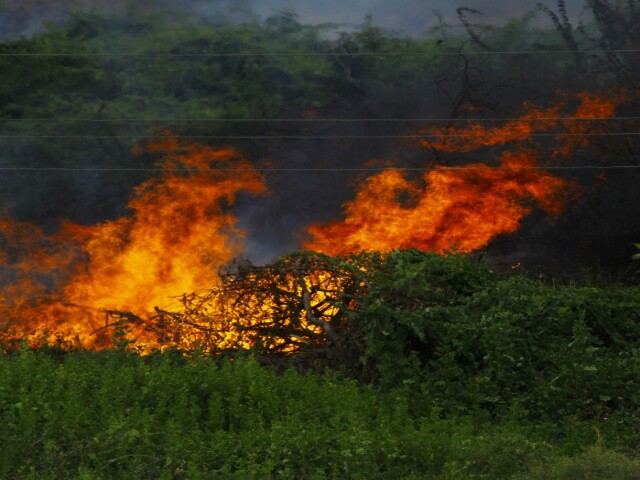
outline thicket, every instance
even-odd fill
[[[403,386],[415,390],[416,408],[439,409],[448,414],[471,414],[477,411],[492,417],[513,414],[521,418],[560,421],[569,414],[584,419],[608,419],[633,437],[637,432],[640,395],[634,378],[640,366],[640,286],[611,284],[601,286],[551,283],[519,273],[498,272],[485,263],[463,255],[444,256],[413,250],[393,252],[383,258],[364,254],[338,260],[311,253],[299,253],[268,266],[251,268],[251,275],[233,275],[231,302],[246,304],[241,327],[248,335],[306,339],[305,328],[290,322],[289,318],[322,317],[323,308],[335,307],[327,321],[335,324],[335,332],[318,331],[304,343],[290,345],[297,347],[298,354],[284,360],[315,371],[330,367],[364,383],[374,383],[386,388]],[[293,264],[303,269],[306,262],[307,271],[302,270],[310,292],[320,292],[333,274],[333,290],[351,274],[350,287],[365,284],[358,295],[335,296],[313,308],[304,299],[304,292],[278,291],[285,283],[273,272]],[[271,322],[251,324],[251,318],[264,315],[260,305],[271,305]],[[255,351],[267,361],[279,352],[259,344]],[[204,307],[189,314],[193,317],[206,316]],[[313,277],[313,270],[322,268],[325,276]],[[255,289],[262,293],[256,302]]]
[[[444,257],[417,251],[393,252],[375,275],[372,289],[355,317],[356,324],[366,324],[364,362],[374,370],[374,377],[387,386],[416,382],[433,405],[451,411],[469,412],[478,409],[503,414],[509,411],[536,418],[560,420],[567,414],[576,414],[583,418],[607,418],[636,429],[640,407],[640,396],[634,374],[640,367],[640,287],[608,285],[604,287],[550,284],[519,274],[500,274],[466,257]]]

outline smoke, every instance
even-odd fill
[[[234,141],[255,165],[274,169],[264,176],[270,194],[259,199],[240,196],[233,208],[241,229],[250,232],[244,254],[259,264],[303,246],[307,225],[335,221],[344,205],[354,198],[356,179],[368,175],[358,170],[374,164],[421,168],[448,163],[455,165],[493,161],[491,149],[451,156],[437,155],[416,141],[393,139],[393,135],[416,135],[421,123],[332,122],[328,119],[509,117],[526,101],[548,105],[558,89],[575,91],[612,80],[601,72],[597,78],[566,68],[567,59],[548,56],[499,58],[459,57],[416,58],[383,56],[356,58],[331,57],[312,66],[289,59],[260,59],[253,61],[197,59],[168,61],[67,59],[51,60],[50,71],[73,71],[57,90],[50,88],[49,71],[37,72],[37,61],[21,59],[17,68],[6,71],[29,80],[14,82],[25,90],[6,100],[8,115],[34,117],[56,104],[55,115],[115,118],[137,117],[158,118],[273,116],[301,119],[306,115],[325,121],[284,125],[184,123],[177,130],[182,135],[280,135],[300,138]],[[131,18],[171,13],[188,25],[249,26],[244,30],[224,29],[224,42],[217,43],[206,35],[187,37],[183,44],[175,40],[176,33],[162,24],[148,42],[173,41],[183,52],[218,51],[226,47],[242,51],[276,48],[264,34],[287,39],[287,49],[313,36],[303,25],[333,22],[352,34],[369,12],[373,29],[363,36],[330,37],[341,50],[366,49],[406,35],[421,37],[434,26],[448,24],[453,32],[465,35],[455,12],[461,5],[482,13],[468,16],[472,23],[500,25],[535,8],[532,2],[469,1],[459,4],[443,1],[396,0],[312,1],[275,0],[263,1],[240,0],[74,1],[6,0],[0,16],[4,38],[27,37],[45,29],[44,22],[61,22],[73,11],[100,12],[115,15],[94,26],[89,20],[74,24],[70,49],[93,35],[106,44],[118,34],[125,39],[112,45],[114,51],[132,47],[139,29],[153,30],[155,23],[137,25]],[[579,180],[594,192],[581,198],[557,224],[547,221],[536,212],[522,221],[522,232],[490,247],[507,261],[538,256],[540,260],[572,257],[571,268],[616,254],[618,260],[626,258],[626,246],[640,230],[630,219],[637,198],[632,176],[609,175],[612,187],[601,187],[607,183],[585,173]],[[29,219],[53,232],[66,217],[85,226],[123,216],[133,188],[148,179],[149,173],[90,172],[24,173],[3,174],[2,209],[21,219]],[[97,167],[118,166],[152,167],[152,159],[131,155],[131,147],[147,135],[154,124],[136,126],[112,123],[106,133],[114,137],[97,141],[5,141],[4,162],[13,165],[54,166]],[[549,17],[540,12],[537,19],[552,30],[542,38],[553,48],[563,48],[561,35],[555,35]],[[69,123],[62,132],[106,134],[104,129]],[[575,27],[585,3],[574,0],[565,2]],[[42,90],[41,109],[21,110],[20,101],[34,99]],[[594,150],[570,161],[586,163],[603,161]],[[58,133],[45,124],[36,124],[38,134]],[[327,48],[321,35],[308,48]],[[117,135],[139,134],[138,140],[120,140]],[[413,48],[412,44],[389,44],[389,48]],[[276,15],[288,8],[299,16]],[[496,37],[502,46],[512,46],[505,37]],[[600,152],[615,151],[615,146],[603,145]],[[251,44],[251,38],[262,38],[262,44]],[[557,9],[557,2],[548,0],[549,8]],[[85,83],[72,83],[85,74]],[[117,14],[128,21],[116,22]],[[610,162],[620,161],[614,154]]]
[[[535,3],[485,0],[469,0],[459,4],[444,0],[354,0],[347,2],[340,0],[327,0],[320,2],[309,0],[171,0],[94,0],[90,1],[72,0],[5,0],[0,6],[0,40],[28,37],[45,30],[47,24],[56,23],[67,19],[71,12],[92,12],[133,15],[176,12],[213,23],[241,23],[255,21],[266,18],[280,11],[289,10],[297,14],[301,23],[313,25],[331,23],[345,27],[361,24],[366,15],[370,14],[373,24],[400,36],[423,36],[432,28],[444,24],[458,24],[456,10],[460,5],[476,10],[483,14],[475,19],[482,23],[497,25],[521,16],[535,8]],[[584,0],[567,0],[566,4],[572,20],[578,20],[584,8]],[[547,0],[552,8],[555,2]]]

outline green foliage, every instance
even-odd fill
[[[166,478],[177,479],[220,478],[318,478],[373,479],[397,478],[472,479],[508,479],[552,462],[554,472],[599,462],[585,455],[566,460],[569,450],[552,432],[542,433],[530,425],[505,422],[489,424],[476,417],[441,418],[437,410],[421,416],[411,412],[411,391],[406,388],[382,391],[327,373],[323,375],[301,375],[290,370],[278,375],[250,358],[214,360],[200,357],[186,358],[170,353],[140,357],[125,351],[73,352],[60,361],[45,352],[25,350],[0,358],[0,412],[4,421],[0,434],[0,477],[5,478],[45,479],[68,478]],[[637,467],[635,462],[619,454],[601,449],[599,457],[621,472]]]
[[[364,353],[365,363],[375,363],[380,372],[383,383],[394,384],[413,381],[420,377],[422,368],[433,355],[442,335],[446,335],[442,329],[445,316],[441,315],[443,308],[454,307],[459,300],[471,294],[493,275],[482,265],[467,261],[461,257],[454,256],[448,258],[415,250],[400,252],[393,252],[386,259],[385,263],[375,274],[372,288],[363,306],[354,318],[354,323],[366,325],[366,349]],[[433,308],[441,308],[437,313]]]
[[[367,325],[364,362],[377,370],[377,379],[384,385],[412,385],[423,394],[421,403],[453,412],[484,411],[494,415],[516,410],[524,417],[558,419],[574,415],[583,419],[614,417],[629,426],[637,421],[640,402],[635,379],[640,363],[640,323],[638,318],[640,291],[637,287],[617,287],[599,288],[550,285],[518,275],[499,275],[484,265],[462,256],[441,257],[416,251],[392,253],[373,280],[374,286],[354,320],[358,324]]]

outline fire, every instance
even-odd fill
[[[129,205],[131,216],[88,227],[67,223],[56,237],[46,237],[34,227],[6,220],[1,224],[5,238],[24,239],[26,233],[34,248],[22,253],[8,245],[3,255],[16,257],[9,263],[6,257],[5,263],[19,282],[12,282],[0,307],[4,307],[4,316],[13,320],[4,326],[11,336],[35,338],[53,332],[70,341],[94,348],[106,343],[111,332],[95,335],[105,323],[107,311],[123,311],[144,318],[157,307],[162,308],[173,302],[175,296],[211,286],[217,282],[219,268],[240,254],[243,234],[236,226],[236,219],[227,207],[233,203],[239,193],[261,194],[266,191],[262,179],[247,161],[234,149],[219,149],[181,142],[169,136],[149,145],[146,150],[163,156],[161,176],[146,181],[137,188]],[[58,271],[65,271],[63,285],[45,293],[46,287],[34,281],[33,273],[50,274]],[[145,342],[145,327],[134,333],[138,342]],[[75,247],[75,256],[69,259],[71,246]],[[68,253],[51,256],[52,250]],[[15,295],[17,290],[23,290],[22,295]]]
[[[214,351],[261,346],[270,352],[286,353],[326,341],[340,341],[340,330],[349,318],[344,312],[356,309],[367,290],[367,276],[378,264],[357,265],[316,253],[295,254],[260,268],[240,268],[236,273],[220,275],[219,270],[241,254],[244,234],[230,208],[240,194],[261,195],[267,190],[261,176],[239,152],[230,148],[215,148],[177,140],[168,133],[139,150],[160,157],[161,173],[135,188],[127,216],[88,227],[67,222],[52,235],[28,223],[0,219],[0,342],[26,338],[35,344],[45,339],[92,348],[108,347],[115,331],[143,352],[170,346],[193,350]],[[491,164],[477,161],[459,166],[438,165],[417,176],[400,169],[386,169],[361,181],[354,199],[344,206],[344,220],[308,227],[310,239],[303,247],[337,257],[359,250],[386,252],[394,249],[413,248],[445,254],[451,251],[470,252],[487,246],[496,236],[517,231],[523,218],[537,207],[555,219],[578,189],[573,182],[553,175],[545,167],[552,160],[572,155],[602,126],[597,120],[613,116],[620,98],[591,93],[564,97],[552,107],[523,106],[522,117],[492,127],[476,124],[460,129],[434,128],[422,130],[421,145],[439,156],[476,152],[493,156]],[[553,144],[553,153],[547,154],[549,144]]]
[[[348,318],[347,311],[356,310],[368,287],[366,268],[370,270],[376,259],[361,259],[344,262],[312,252],[299,252],[261,267],[245,266],[232,273],[223,275],[215,288],[184,296],[179,311],[159,311],[158,321],[163,327],[166,342],[188,351],[199,349],[208,353],[254,347],[269,353],[288,353],[309,347],[323,345],[328,340],[335,344],[340,342]]]
[[[223,207],[233,203],[238,193],[242,191],[258,194],[265,192],[264,184],[248,162],[232,149],[217,150],[197,145],[185,145],[172,138],[149,146],[148,150],[166,154],[163,165],[165,172],[161,178],[149,180],[136,189],[135,196],[129,205],[133,216],[91,227],[85,236],[84,248],[90,259],[87,272],[76,277],[65,289],[65,297],[72,303],[82,303],[105,309],[124,309],[138,314],[165,305],[170,297],[202,288],[215,283],[217,269],[240,254],[243,234],[235,228],[236,218]],[[192,169],[187,175],[176,174],[174,169]],[[215,169],[228,167],[232,172]]]
[[[471,164],[459,169],[436,168],[417,180],[410,180],[399,170],[385,171],[368,179],[360,188],[355,199],[345,205],[346,220],[338,222],[308,228],[314,240],[306,244],[306,248],[334,255],[343,255],[357,249],[384,251],[412,248],[443,253],[450,251],[468,252],[485,247],[498,234],[515,232],[519,228],[520,220],[532,210],[525,201],[537,201],[548,213],[557,214],[562,210],[561,196],[570,183],[546,173],[527,168],[532,165],[527,153],[523,153],[504,160],[500,169],[481,164]]]
[[[431,151],[443,153],[466,153],[491,148],[498,164],[494,166],[482,163],[473,163],[458,167],[436,166],[418,178],[410,178],[402,169],[389,169],[369,177],[359,184],[355,198],[344,205],[344,219],[327,224],[310,226],[307,230],[311,237],[304,247],[332,255],[342,255],[359,250],[389,251],[395,249],[414,248],[441,253],[452,251],[469,252],[486,247],[496,236],[517,231],[523,218],[537,205],[553,217],[559,216],[567,199],[578,190],[573,182],[554,176],[545,170],[545,150],[535,142],[534,135],[543,133],[552,137],[556,146],[552,157],[568,157],[577,147],[585,145],[589,141],[586,135],[599,128],[597,122],[584,122],[583,119],[600,119],[612,116],[620,99],[593,93],[581,93],[574,97],[565,97],[557,105],[547,108],[525,105],[523,116],[495,127],[473,124],[463,129],[435,128],[422,130],[421,145]],[[574,103],[574,113],[566,113]]]
[[[427,149],[447,153],[462,153],[471,152],[488,147],[497,147],[512,143],[523,143],[531,141],[534,134],[555,135],[556,146],[554,155],[568,156],[576,146],[588,144],[588,134],[601,128],[597,123],[584,121],[603,119],[613,116],[618,105],[630,96],[625,92],[620,92],[616,97],[607,92],[581,92],[574,95],[562,95],[555,105],[546,108],[533,105],[527,102],[522,106],[523,112],[520,117],[506,121],[501,126],[489,127],[479,123],[473,123],[462,129],[457,129],[452,126],[423,129],[418,133],[426,135],[419,143]]]

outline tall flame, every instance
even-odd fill
[[[6,248],[5,256],[13,255],[13,261],[9,262],[10,274],[20,278],[21,282],[12,284],[12,290],[24,289],[18,302],[10,290],[4,301],[4,317],[15,319],[4,327],[16,336],[37,336],[55,332],[87,346],[105,343],[107,339],[93,334],[104,322],[105,310],[127,311],[142,316],[172,302],[172,297],[212,286],[216,282],[218,269],[241,253],[243,232],[236,227],[236,219],[228,209],[241,191],[259,195],[266,191],[263,181],[246,159],[233,149],[219,149],[181,142],[168,136],[160,141],[149,144],[146,150],[163,155],[162,176],[148,180],[138,187],[129,205],[132,215],[93,226],[83,226],[67,223],[62,232],[55,237],[45,237],[34,227],[5,220],[1,225],[5,239],[21,239],[28,233],[33,246],[41,246],[24,255]],[[60,271],[67,271],[64,288],[49,293],[46,303],[41,300],[45,287],[34,282],[32,272],[47,274]],[[68,252],[71,238],[76,248],[75,257],[50,255],[52,243],[60,251]],[[42,245],[50,245],[45,252]]]
[[[266,189],[262,178],[246,159],[232,148],[218,149],[177,140],[168,133],[140,150],[161,157],[161,173],[137,187],[129,204],[130,216],[87,227],[68,222],[55,234],[48,234],[28,223],[0,218],[0,341],[27,338],[33,341],[58,339],[91,348],[108,347],[114,323],[125,322],[124,335],[146,350],[167,346],[194,348],[245,348],[255,342],[283,352],[335,335],[344,307],[356,307],[365,285],[354,269],[340,270],[325,257],[293,257],[260,269],[220,279],[218,270],[241,253],[244,235],[230,209],[239,194],[261,195]],[[389,251],[406,247],[445,253],[453,250],[468,252],[487,246],[496,236],[517,231],[523,218],[537,206],[553,218],[560,215],[568,198],[578,190],[572,182],[552,175],[545,167],[553,159],[568,157],[589,142],[588,134],[598,133],[601,123],[595,120],[613,116],[620,98],[594,93],[564,96],[556,105],[544,108],[525,104],[522,117],[491,127],[475,123],[459,130],[452,127],[422,129],[421,146],[441,156],[474,152],[493,155],[492,164],[476,162],[458,166],[438,165],[417,176],[393,167],[362,180],[353,200],[344,205],[344,219],[307,228],[310,239],[303,247],[336,256],[359,250]],[[290,338],[274,337],[271,332],[277,323]],[[545,142],[536,141],[537,134],[545,135]],[[547,154],[549,143],[553,143],[553,153]]]
[[[192,144],[182,144],[173,138],[149,145],[149,151],[165,154],[163,177],[146,182],[137,188],[133,199],[129,204],[133,216],[91,227],[85,235],[84,249],[91,259],[86,272],[77,276],[65,289],[65,298],[72,303],[83,303],[99,308],[123,308],[135,313],[144,313],[167,303],[170,297],[212,285],[216,278],[216,269],[241,254],[243,233],[236,229],[236,219],[224,206],[234,203],[237,194],[242,191],[258,194],[264,192],[264,185],[252,166],[232,149],[219,150]],[[190,169],[187,175],[177,173],[176,169]]]
[[[523,218],[531,212],[534,204],[553,216],[560,215],[567,197],[577,191],[573,183],[552,175],[543,168],[543,149],[535,143],[533,135],[543,133],[553,138],[556,146],[552,156],[568,156],[579,146],[584,145],[597,122],[584,123],[584,119],[600,119],[612,116],[618,103],[614,98],[592,93],[581,93],[574,97],[565,97],[558,104],[546,109],[525,104],[523,116],[492,128],[477,123],[461,129],[447,128],[431,128],[420,131],[425,137],[420,142],[422,146],[435,152],[450,153],[465,153],[492,148],[498,161],[497,167],[475,162],[459,167],[437,166],[413,180],[402,169],[389,169],[368,177],[359,184],[355,198],[344,205],[344,219],[330,223],[307,227],[311,238],[304,247],[332,255],[342,255],[358,250],[387,251],[411,247],[441,253],[449,251],[470,252],[487,246],[496,236],[517,231]],[[578,100],[573,114],[562,113]]]
[[[397,170],[388,170],[369,178],[360,188],[354,200],[345,205],[346,220],[308,228],[314,239],[305,245],[306,248],[334,255],[343,255],[357,249],[384,251],[412,248],[443,253],[452,250],[468,252],[485,247],[498,234],[515,232],[519,227],[520,221],[531,209],[526,200],[537,201],[548,213],[559,214],[562,208],[561,197],[569,183],[547,173],[531,169],[532,163],[526,152],[504,158],[500,168],[493,168],[483,164],[471,164],[459,169],[437,167],[417,180],[409,180],[404,172]]]

